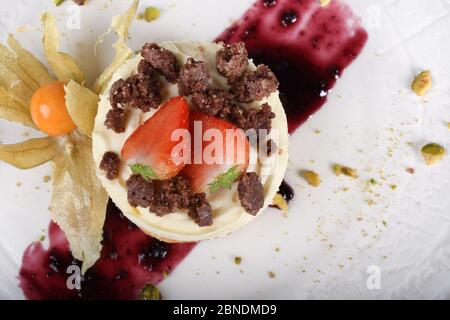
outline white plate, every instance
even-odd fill
[[[450,156],[432,168],[425,166],[417,150],[424,142],[438,142],[449,148],[450,94],[450,62],[447,55],[450,50],[450,2],[442,0],[421,1],[417,0],[348,0],[355,12],[363,18],[370,34],[370,39],[362,55],[346,72],[329,97],[329,103],[291,136],[291,156],[287,179],[295,188],[296,193],[288,217],[271,208],[253,223],[226,238],[201,243],[160,287],[164,297],[203,299],[276,298],[450,298],[450,281],[448,274],[450,267]],[[49,202],[50,185],[43,182],[43,177],[51,172],[47,165],[24,173],[0,162],[1,221],[0,226],[0,298],[23,298],[16,279],[22,254],[27,245],[45,233],[49,218],[47,207]],[[63,49],[73,54],[91,81],[107,64],[113,53],[109,41],[98,48],[98,54],[94,59],[92,52],[97,36],[106,30],[112,16],[124,11],[128,1],[113,1],[93,0],[81,10],[81,30],[69,30],[66,25],[71,7],[69,2],[56,9],[51,1],[17,0],[0,4],[0,36],[3,42],[9,32],[15,33],[26,46],[42,58],[39,13],[47,9],[56,14],[64,31]],[[162,9],[162,17],[154,23],[134,22],[129,43],[136,49],[147,41],[174,40],[211,40],[246,10],[252,0],[206,1],[159,1],[142,1],[141,6],[156,5]],[[412,76],[423,69],[431,69],[434,79],[434,85],[427,98],[418,98],[409,91]],[[0,142],[16,142],[33,133],[1,120],[0,125]],[[358,169],[361,177],[357,180],[334,177],[329,166],[335,162],[347,164]],[[320,173],[323,182],[319,188],[311,188],[297,173],[302,169],[311,169]],[[380,276],[380,289],[366,284],[374,279],[371,275]],[[234,264],[235,255],[243,257],[240,267]],[[368,187],[367,180],[372,178],[381,184]],[[406,173],[406,167],[415,167],[415,175]],[[269,278],[268,271],[276,273],[276,278]],[[390,188],[391,183],[398,186],[395,191]]]

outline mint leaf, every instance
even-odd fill
[[[154,171],[153,170],[153,169],[146,165],[136,164],[131,166],[131,169],[133,173],[141,175],[145,180],[154,179],[158,179],[158,177]]]
[[[240,166],[234,166],[231,168],[226,172],[216,177],[214,181],[213,182],[208,184],[210,193],[214,193],[220,189],[231,189],[232,184],[240,177],[242,173],[239,167]]]

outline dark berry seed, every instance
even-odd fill
[[[264,6],[270,8],[268,7],[272,7],[276,5],[277,4],[277,0],[263,0],[263,2]]]
[[[294,23],[298,20],[297,14],[293,11],[286,11],[283,15],[281,21],[282,25],[286,27]]]

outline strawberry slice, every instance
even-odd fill
[[[156,179],[161,180],[168,179],[175,176],[181,171],[185,164],[182,152],[189,149],[190,141],[185,139],[181,141],[172,141],[171,137],[173,132],[178,129],[183,129],[188,133],[189,125],[189,106],[183,97],[174,97],[168,101],[150,118],[141,125],[137,129],[127,140],[123,146],[121,154],[123,159],[130,165],[133,172],[140,174],[147,179]]]
[[[243,130],[229,122],[197,111],[191,111],[190,122],[190,130],[192,142],[191,147],[191,163],[186,165],[182,171],[183,175],[190,180],[191,185],[193,192],[208,192],[213,193],[223,188],[230,189],[233,182],[237,180],[247,169],[249,161],[250,146]]]

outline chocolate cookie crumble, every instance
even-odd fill
[[[275,92],[278,88],[279,83],[272,71],[265,65],[259,65],[255,71],[247,71],[237,82],[233,84],[230,90],[234,95],[235,99],[240,102],[246,103],[262,99],[269,96],[273,92]]]
[[[247,51],[243,42],[239,42],[234,44],[228,45],[218,51],[216,55],[216,63],[218,72],[222,75],[227,78],[230,83],[234,82],[242,76],[246,70],[248,66],[248,55]]]
[[[155,195],[153,200],[150,206],[150,211],[155,212],[157,215],[162,216],[176,211],[182,209],[187,209],[190,203],[190,196],[191,194],[189,182],[182,176],[177,176],[168,180],[155,181],[156,185]]]
[[[238,188],[238,196],[240,200],[242,206],[246,212],[252,215],[256,215],[263,206],[264,204],[264,193],[263,186],[259,177],[256,173],[252,172],[250,173],[244,173],[241,177],[239,181]]]
[[[224,119],[229,113],[230,105],[230,101],[232,97],[230,93],[226,91],[218,89],[209,89],[204,92],[199,92],[192,95],[191,101],[193,105],[201,111],[207,114],[214,116],[219,116]]]
[[[208,67],[205,62],[201,61],[197,61],[191,57],[188,58],[186,63],[183,67],[180,72],[178,83],[178,90],[180,95],[184,96],[188,96],[192,94],[205,91],[208,87],[208,82],[210,78]]]
[[[200,227],[211,226],[213,223],[212,214],[212,210],[211,206],[206,199],[206,193],[198,193],[192,195],[190,199],[189,211],[188,214]]]
[[[143,48],[141,53],[144,58],[151,66],[159,71],[165,78],[168,82],[172,83],[176,83],[179,73],[179,67],[177,59],[175,55],[170,51],[160,47],[157,43],[147,43]]]
[[[144,179],[141,175],[137,174],[133,174],[126,182],[127,187],[128,191],[127,195],[129,204],[133,207],[137,207],[139,206],[145,208],[149,207],[154,197],[154,188],[153,181]]]
[[[99,168],[107,173],[106,174],[107,179],[112,180],[118,177],[120,170],[121,165],[121,161],[119,157],[116,153],[110,151],[106,152],[105,152],[100,163],[100,164]]]
[[[104,124],[107,128],[112,130],[116,133],[123,133],[126,129],[127,113],[125,109],[119,108],[112,108],[114,109],[110,109],[106,115],[106,118]]]

